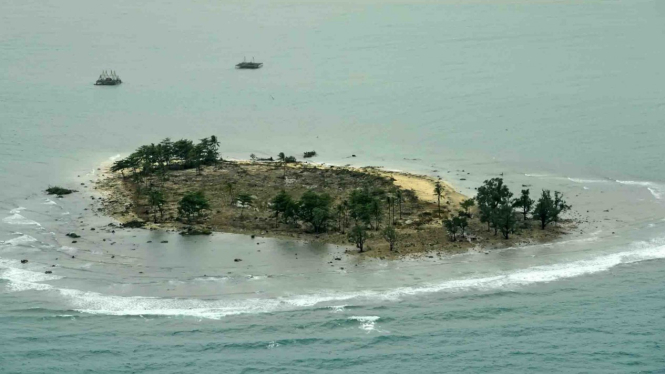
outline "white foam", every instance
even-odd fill
[[[116,155],[109,157],[110,162],[111,161],[115,161],[121,157],[121,155],[120,154],[116,154]]]
[[[330,306],[329,308],[331,309],[331,313],[339,313],[344,311],[346,306],[347,305],[339,305],[337,306]]]
[[[44,203],[42,204],[45,205],[58,205],[57,203],[49,199],[46,199]]]
[[[31,271],[19,268],[21,265],[18,261],[10,260],[0,259],[0,279],[3,279],[9,282],[6,289],[11,292],[17,292],[31,290],[36,290],[43,291],[53,289],[53,286],[41,283],[42,282],[60,279],[63,277],[54,275]]]
[[[24,207],[19,207],[14,209],[13,209],[8,212],[11,214],[17,214],[21,212],[21,211],[27,209]]]
[[[69,289],[59,289],[60,294],[70,301],[76,311],[91,314],[120,315],[140,316],[144,315],[179,316],[186,316],[211,319],[219,319],[225,316],[248,313],[263,313],[277,310],[282,305],[278,300],[272,299],[224,300],[212,300],[136,297],[128,297],[104,295],[94,292],[87,292]]]
[[[368,332],[368,333],[373,330],[375,329],[375,323],[381,318],[378,316],[352,316],[348,318],[351,320],[355,320],[360,322],[360,324],[359,328]]]
[[[47,284],[39,283],[47,280],[60,279],[58,277],[15,268],[20,265],[2,260],[8,269],[2,273],[2,278],[10,280],[10,290],[42,290],[51,292],[56,291],[68,301],[75,310],[89,314],[187,316],[201,318],[218,319],[229,315],[263,313],[289,309],[310,307],[322,303],[361,299],[397,301],[405,297],[440,292],[454,293],[477,290],[484,291],[518,287],[604,272],[618,265],[665,258],[665,240],[658,241],[634,243],[632,250],[600,256],[594,258],[565,263],[538,266],[510,272],[500,273],[483,277],[449,280],[437,283],[384,290],[369,290],[337,293],[331,292],[316,294],[289,296],[277,298],[258,298],[230,300],[213,300],[115,296],[69,289],[55,289]],[[351,318],[361,322],[364,330],[371,331],[378,317],[374,316],[355,316]]]
[[[17,213],[15,213],[11,216],[5,217],[3,220],[5,223],[13,225],[32,225],[41,226],[38,222],[28,219],[21,215]]]
[[[197,277],[199,278],[194,278],[193,281],[200,282],[226,282],[228,279],[228,277]]]
[[[13,246],[17,246],[24,245],[30,243],[37,242],[37,239],[28,235],[24,235],[5,241],[4,244],[7,244]]]
[[[69,255],[75,255],[78,251],[78,249],[73,247],[65,246],[63,246],[59,248],[58,251],[61,252],[65,253]]]
[[[621,184],[628,185],[646,187],[647,189],[652,195],[655,199],[661,200],[664,192],[665,192],[665,186],[653,182],[647,181],[628,181],[616,180],[616,182]]]
[[[606,183],[609,181],[607,180],[590,179],[586,179],[570,178],[569,176],[568,180],[571,181],[575,183],[587,184],[588,183]]]

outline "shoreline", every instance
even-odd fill
[[[179,193],[188,188],[187,183],[198,178],[208,187],[203,191],[212,196],[218,207],[212,207],[210,216],[202,222],[193,225],[169,219],[164,222],[152,223],[148,212],[142,204],[141,198],[131,191],[136,186],[118,173],[112,173],[107,165],[103,165],[95,188],[103,195],[101,212],[112,217],[122,224],[138,221],[146,222],[144,228],[152,230],[159,229],[173,232],[202,229],[206,233],[219,232],[338,245],[346,248],[346,253],[372,258],[385,259],[409,258],[482,251],[554,241],[569,233],[572,224],[569,220],[543,231],[529,228],[507,240],[483,233],[477,225],[469,225],[470,234],[459,241],[446,240],[445,230],[442,226],[442,219],[435,217],[436,198],[432,191],[436,182],[440,182],[444,190],[446,215],[459,209],[459,204],[469,198],[455,190],[451,184],[430,176],[369,166],[365,167],[339,166],[320,163],[300,162],[286,166],[284,173],[301,174],[292,178],[287,176],[282,183],[284,188],[300,188],[302,174],[327,174],[339,178],[349,173],[358,178],[365,176],[376,181],[388,181],[398,188],[412,193],[415,201],[411,207],[418,215],[411,212],[410,219],[396,220],[395,226],[402,237],[396,251],[390,251],[388,244],[382,241],[380,232],[370,232],[371,237],[368,241],[369,250],[361,253],[350,243],[344,231],[340,233],[329,231],[318,233],[309,232],[272,224],[266,217],[267,207],[264,203],[251,212],[241,212],[239,221],[237,212],[228,214],[238,209],[218,204],[224,199],[210,181],[231,169],[243,174],[243,178],[254,182],[260,178],[264,181],[275,174],[275,170],[282,170],[278,162],[260,162],[245,160],[224,161],[220,169],[206,166],[199,177],[193,170],[182,170],[171,172],[175,180],[182,178],[184,182],[167,182],[169,191]],[[254,187],[259,196],[263,192],[260,187]],[[243,213],[250,215],[255,220],[243,218]]]

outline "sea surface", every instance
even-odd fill
[[[0,2],[0,373],[522,373],[665,373],[665,48],[665,2],[660,0],[541,0],[173,1],[5,0]],[[570,216],[582,224],[559,242],[402,261],[364,260],[343,254],[345,247],[229,234],[190,238],[163,231],[112,230],[113,219],[101,215],[93,182],[100,177],[101,167],[143,145],[168,137],[197,139],[218,135],[223,157],[245,159],[252,153],[263,157],[317,150],[316,162],[340,165],[375,166],[439,176],[470,197],[484,179],[502,176],[515,192],[527,185],[535,194],[543,188],[562,191],[574,208]],[[92,85],[102,70],[115,70],[125,83],[114,88]],[[43,194],[50,184],[78,189],[79,193],[60,199]],[[264,62],[264,68],[253,71],[233,69],[243,59]],[[76,242],[64,234],[80,233]]]

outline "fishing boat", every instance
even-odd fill
[[[111,69],[110,73],[106,71],[103,71],[96,82],[95,85],[118,85],[122,83],[122,81],[118,75],[113,71]]]
[[[262,67],[263,63],[258,62],[254,62],[254,59],[252,59],[252,62],[247,62],[244,60],[243,62],[236,64],[236,68],[239,69],[258,69]]]

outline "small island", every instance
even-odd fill
[[[276,159],[252,156],[246,161],[223,160],[219,156],[219,141],[214,136],[198,141],[165,139],[160,143],[143,146],[126,158],[115,161],[97,187],[107,195],[102,201],[104,211],[130,227],[168,228],[177,230],[183,235],[206,235],[215,232],[239,233],[257,236],[297,239],[349,246],[349,251],[371,257],[392,258],[417,254],[428,255],[490,249],[555,240],[575,226],[572,221],[562,219],[561,214],[570,209],[559,192],[542,191],[537,201],[531,198],[529,189],[524,189],[516,198],[500,177],[487,180],[478,188],[477,197],[469,198],[457,192],[449,184],[432,177],[385,170],[379,167],[332,166],[298,161],[296,157],[280,153]],[[304,158],[316,157],[315,150],[303,153]]]

